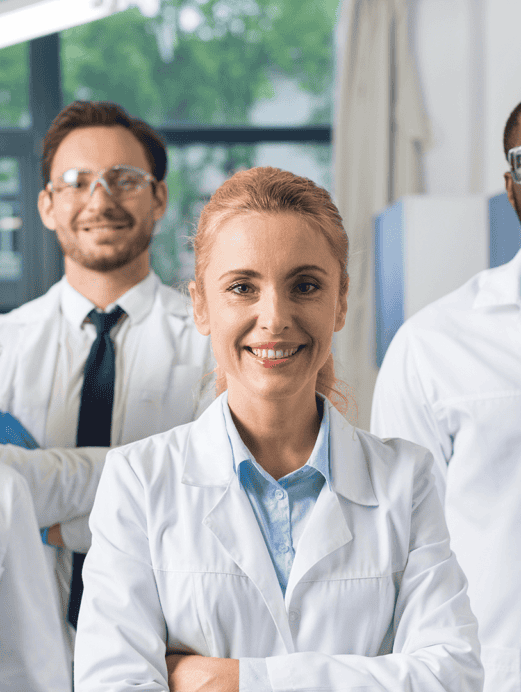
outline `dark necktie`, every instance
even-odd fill
[[[85,366],[77,432],[77,447],[94,446],[110,446],[110,439],[114,393],[115,367],[115,356],[114,347],[110,337],[110,331],[125,312],[118,306],[110,313],[100,313],[93,309],[88,316],[97,329],[97,336],[91,348]],[[85,554],[74,552],[73,557],[73,568],[67,619],[76,628],[83,587],[81,575]]]

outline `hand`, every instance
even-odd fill
[[[239,660],[211,657],[206,657],[198,655],[189,655],[169,654],[166,659],[170,692],[239,692]]]
[[[48,529],[47,540],[47,544],[58,547],[65,547],[61,533],[60,524],[55,524]]]

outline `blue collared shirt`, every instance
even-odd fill
[[[316,442],[311,455],[305,465],[281,478],[277,481],[258,464],[242,440],[233,421],[228,404],[227,392],[222,399],[222,407],[227,432],[233,455],[235,470],[250,502],[263,536],[274,566],[283,595],[285,592],[298,543],[320,492],[325,482],[330,486],[329,455],[329,411],[325,397],[316,394],[323,411],[321,423]]]

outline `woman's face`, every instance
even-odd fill
[[[282,399],[307,393],[314,397],[317,374],[329,355],[333,333],[343,327],[347,307],[345,298],[339,298],[340,266],[323,235],[309,226],[300,216],[291,213],[242,215],[226,222],[216,233],[211,253],[211,259],[204,276],[206,301],[196,294],[194,282],[190,285],[196,323],[201,333],[211,336],[213,349],[218,365],[225,371],[230,398],[235,392],[268,399]]]

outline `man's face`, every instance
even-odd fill
[[[106,272],[125,266],[147,251],[150,244],[155,223],[164,213],[167,200],[166,184],[162,181],[155,185],[155,191],[150,183],[130,198],[118,199],[108,193],[102,184],[98,184],[91,195],[76,198],[70,195],[44,190],[40,193],[38,204],[43,223],[50,229],[55,231],[65,257],[84,267],[95,271]],[[72,167],[97,172],[115,165],[130,165],[152,173],[143,146],[131,132],[122,126],[90,126],[76,129],[66,136],[59,146],[53,159],[50,178],[52,182]]]
[[[504,174],[506,191],[510,202],[517,214],[521,223],[521,185],[514,182],[510,171]],[[513,143],[511,148],[521,146],[521,127],[517,126],[515,133],[515,136],[512,140]]]

